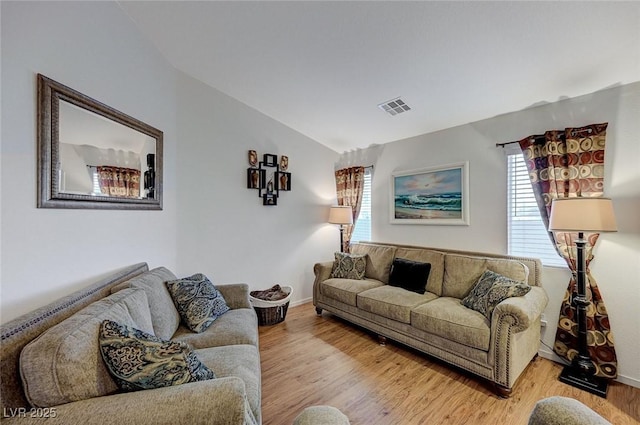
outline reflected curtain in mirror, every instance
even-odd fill
[[[137,198],[140,196],[140,171],[132,169],[106,166],[98,166],[97,168],[100,190],[102,194],[114,197]]]

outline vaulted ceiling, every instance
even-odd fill
[[[416,1],[119,1],[121,7],[174,67],[338,152],[380,144],[443,129],[542,104],[640,80],[640,2],[506,1]],[[393,116],[384,112],[376,105],[400,97],[412,110]]]

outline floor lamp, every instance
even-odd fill
[[[571,364],[565,366],[559,378],[563,382],[578,388],[606,398],[608,380],[595,376],[596,370],[589,353],[587,343],[587,309],[591,302],[587,297],[586,286],[587,282],[585,250],[586,241],[584,237],[584,232],[617,232],[613,208],[611,200],[606,198],[565,198],[553,200],[549,222],[549,230],[560,232],[578,232],[578,238],[575,242],[577,249],[576,277],[577,285],[577,293],[573,301],[576,307],[578,330],[578,352],[574,357]]]
[[[344,242],[344,226],[353,224],[353,210],[351,206],[332,206],[330,209],[328,222],[332,224],[340,224],[340,252],[344,252],[343,246]]]

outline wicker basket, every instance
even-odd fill
[[[256,298],[250,294],[250,301],[258,317],[258,323],[260,326],[269,325],[274,325],[285,320],[286,315],[292,293],[292,287],[288,286],[281,286],[281,289],[288,294],[286,298],[275,301],[268,301]]]

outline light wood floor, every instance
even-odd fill
[[[264,425],[288,425],[303,408],[313,405],[326,404],[337,407],[348,416],[353,425],[474,424],[525,424],[536,401],[546,397],[557,395],[575,398],[584,403],[616,425],[640,424],[640,389],[613,382],[609,388],[607,400],[560,383],[557,379],[562,367],[551,361],[537,357],[521,376],[510,399],[500,399],[492,391],[491,386],[482,380],[408,348],[392,342],[383,347],[379,345],[374,335],[325,312],[321,317],[316,316],[314,307],[309,303],[289,309],[285,322],[276,325],[260,327],[260,348],[262,367],[262,408]]]

